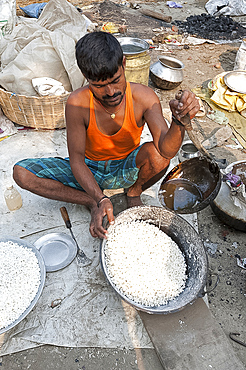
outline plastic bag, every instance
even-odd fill
[[[0,38],[5,35],[12,32],[13,29],[16,23],[16,0],[0,0]]]
[[[246,14],[246,1],[244,0],[210,0],[205,4],[205,8],[209,14],[214,16],[225,15],[237,16]]]
[[[24,13],[30,17],[34,18],[38,18],[40,15],[43,9],[47,3],[38,3],[34,4],[31,4],[24,7],[20,7],[20,8]]]
[[[246,70],[246,37],[242,42],[238,51],[237,52],[234,66],[234,70]]]

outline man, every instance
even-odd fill
[[[87,86],[78,89],[70,94],[66,106],[67,141],[69,154],[68,159],[56,158],[28,159],[17,163],[14,168],[14,179],[19,186],[43,197],[83,205],[89,208],[91,212],[90,232],[93,237],[106,238],[106,231],[102,225],[103,218],[106,214],[110,223],[114,223],[113,207],[111,201],[103,193],[103,189],[110,189],[123,188],[127,189],[127,198],[129,207],[141,204],[140,196],[143,191],[154,184],[165,174],[171,158],[175,156],[181,146],[187,121],[187,113],[192,119],[199,110],[199,104],[194,94],[188,91],[184,91],[180,99],[175,99],[170,102],[170,107],[173,114],[172,122],[169,130],[163,116],[159,100],[153,90],[140,84],[126,82],[124,73],[125,63],[121,47],[116,38],[110,34],[102,32],[94,32],[86,35],[76,43],[76,56],[78,65],[88,82]],[[145,121],[149,128],[154,141],[140,145],[140,137]]]

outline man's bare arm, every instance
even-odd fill
[[[108,200],[101,202],[99,207],[96,205],[103,196],[103,193],[90,170],[85,163],[85,153],[86,131],[86,119],[88,122],[88,108],[82,105],[80,95],[73,95],[68,98],[66,109],[67,140],[71,169],[76,179],[82,187],[91,198],[91,203],[90,207],[92,216],[92,222],[90,228],[91,236],[105,237],[106,230],[102,226],[102,220],[106,214],[110,223],[114,222],[113,207],[110,201]]]
[[[181,146],[185,131],[185,127],[172,121],[169,130],[166,121],[163,116],[160,101],[154,91],[144,86],[141,86],[141,91],[136,91],[136,96],[139,95],[139,103],[142,107],[143,111],[143,117],[146,122],[147,123],[152,135],[154,144],[161,155],[169,160],[174,157]],[[182,100],[172,100],[170,103],[170,107],[174,116],[182,123],[184,116],[189,113],[192,119],[199,109],[199,104],[194,94],[186,90],[182,96]]]

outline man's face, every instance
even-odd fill
[[[96,99],[100,101],[104,106],[114,107],[120,104],[124,96],[126,88],[126,81],[124,71],[124,63],[122,67],[121,65],[113,77],[104,81],[96,81],[88,80],[89,84],[89,87]]]

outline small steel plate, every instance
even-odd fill
[[[1,237],[0,242],[6,242],[10,241],[19,245],[25,248],[32,250],[35,254],[37,258],[40,270],[40,283],[36,294],[34,298],[26,309],[17,319],[7,326],[1,329],[0,330],[0,334],[2,334],[8,331],[14,327],[22,321],[29,313],[32,309],[33,309],[42,293],[45,282],[46,272],[44,261],[42,256],[40,252],[30,243],[24,240],[23,240],[16,238]]]
[[[57,271],[69,265],[73,261],[76,256],[77,252],[77,248],[75,243],[72,238],[68,235],[64,233],[52,233],[41,237],[34,243],[35,247],[39,250],[44,260],[47,272],[52,272]]]
[[[224,81],[227,86],[232,90],[236,92],[246,94],[246,71],[233,71],[231,72],[230,72],[224,76]]]

